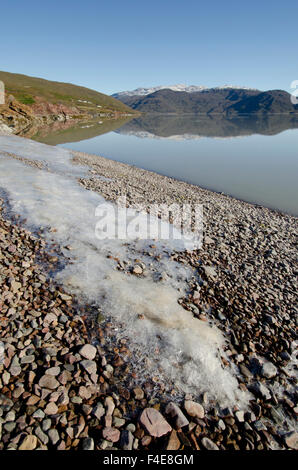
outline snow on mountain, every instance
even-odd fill
[[[195,86],[197,85],[190,85],[190,86],[183,84],[178,84],[174,85],[166,85],[158,86],[150,88],[143,88],[141,87],[134,90],[128,91],[123,91],[112,95],[113,97],[136,96],[145,96],[163,89],[169,89],[174,91],[191,93],[195,92],[199,92],[203,91],[221,89],[228,89],[226,88],[237,89],[254,90],[256,89],[243,86],[235,85],[226,85],[215,87],[209,88],[205,86],[201,85]]]
[[[117,93],[111,96],[144,96],[155,92],[164,89],[170,89],[174,91],[195,92],[201,91],[207,88],[203,86],[197,86],[191,85],[193,86],[188,86],[184,84],[175,84],[177,85],[172,85],[158,86],[150,88],[138,88],[134,90],[130,91],[125,91]]]

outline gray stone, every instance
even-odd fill
[[[91,360],[86,360],[88,359],[81,361],[80,364],[89,374],[89,375],[96,374],[97,370],[96,362]]]
[[[80,355],[85,358],[89,360],[93,360],[95,358],[97,350],[95,349],[97,348],[92,345],[88,344],[85,344],[79,351]]]
[[[82,449],[85,450],[94,450],[94,440],[92,438],[88,437],[82,440]]]
[[[261,375],[264,377],[269,379],[275,377],[277,374],[277,369],[275,365],[270,362],[265,362],[262,366],[261,371]]]
[[[132,450],[134,438],[133,434],[131,432],[127,430],[123,430],[121,433],[120,447],[124,450]]]
[[[177,404],[170,402],[167,406],[164,412],[173,418],[174,418],[175,424],[177,428],[181,428],[188,425],[189,423],[188,419],[185,416]]]
[[[99,403],[93,408],[92,413],[99,421],[105,414],[105,409],[101,403]]]
[[[207,450],[219,450],[218,446],[211,440],[209,438],[205,437],[201,440],[202,444]]]
[[[40,427],[38,426],[35,430],[35,434],[42,443],[46,445],[49,441],[49,440],[48,436],[44,433]]]
[[[59,383],[55,378],[54,376],[48,375],[43,375],[39,381],[39,386],[42,388],[46,388],[52,390],[58,388],[59,384]]]
[[[52,444],[53,445],[57,444],[58,440],[59,442],[60,437],[58,431],[55,429],[51,429],[48,431],[48,435],[50,440]]]

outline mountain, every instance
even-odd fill
[[[137,111],[145,113],[188,113],[195,114],[199,113],[208,114],[217,114],[215,113],[230,115],[264,113],[287,113],[298,112],[298,105],[291,104],[290,95],[286,91],[278,90],[262,91],[248,88],[227,86],[205,89],[198,91],[192,91],[188,89],[187,91],[179,91],[167,88],[162,88],[152,93],[144,94],[132,95],[133,92],[123,92],[114,95],[121,101]]]
[[[83,120],[89,120],[93,117],[112,117],[136,113],[134,111],[117,99],[87,88],[68,83],[57,82],[29,76],[0,71],[0,81],[4,82],[5,88],[5,104],[0,106],[0,124],[8,126],[15,133],[20,133],[25,129],[33,126],[40,127],[44,124],[49,124],[55,121],[65,121],[71,119],[78,121]]]
[[[192,85],[188,86],[184,84],[175,84],[177,85],[162,86],[158,86],[150,88],[138,88],[134,90],[130,91],[125,91],[113,94],[111,96],[124,102],[125,102],[126,97],[145,96],[156,92],[161,90],[168,89],[174,91],[191,93],[195,92],[199,92],[205,90],[211,90],[206,87],[202,85]],[[235,85],[224,85],[224,86],[212,88],[212,90],[223,89],[245,89],[249,90],[250,88]]]
[[[113,94],[112,97],[116,98],[117,99],[133,96],[143,96],[154,93],[155,92],[164,89],[169,89],[173,91],[177,91],[192,92],[201,91],[206,88],[206,87],[202,85],[196,86],[193,85],[189,86],[182,84],[175,84],[177,85],[162,86],[158,86],[150,88],[138,88],[134,90],[130,91],[125,91]]]

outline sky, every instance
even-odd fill
[[[277,88],[291,91],[291,82],[298,79],[298,1],[267,0],[232,1],[154,0],[149,1],[121,0],[108,1],[94,0],[53,0],[46,2],[31,0],[14,0],[0,4],[0,70],[18,73],[82,85],[109,94],[123,90],[181,83],[192,85],[218,86],[225,84],[242,85],[264,90]]]

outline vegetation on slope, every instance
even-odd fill
[[[90,89],[72,84],[46,80],[41,78],[31,77],[24,75],[0,71],[0,80],[4,81],[5,87],[6,95],[11,94],[19,102],[32,107],[42,101],[56,105],[61,105],[75,107],[82,113],[94,112],[98,112],[102,107],[104,112],[108,110],[123,113],[129,113],[133,112],[129,107],[114,98]]]

